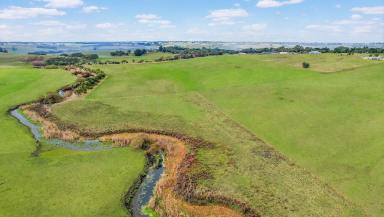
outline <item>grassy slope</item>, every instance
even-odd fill
[[[301,68],[304,61],[310,63],[312,69],[321,72],[335,72],[349,70],[363,66],[365,66],[380,63],[379,61],[372,61],[363,59],[363,54],[348,55],[344,54],[331,54],[311,55],[302,55],[263,55],[259,57],[263,61],[276,63],[284,65],[289,65],[297,68]]]
[[[382,135],[384,128],[384,107],[383,65],[365,67],[348,72],[332,75],[318,76],[292,81],[265,84],[254,88],[225,89],[213,92],[207,92],[207,96],[232,117],[246,126],[262,138],[277,147],[280,151],[314,172],[342,191],[351,199],[365,207],[374,217],[384,214],[384,201],[382,197],[384,193],[384,169],[383,164],[384,142]],[[242,92],[241,96],[236,98],[227,96],[234,92]]]
[[[73,82],[73,77],[67,72],[56,70],[36,70],[25,67],[8,67],[0,68],[0,135],[1,139],[0,146],[0,216],[61,216],[128,216],[121,204],[122,194],[126,191],[142,169],[144,164],[144,158],[143,153],[129,149],[115,149],[106,151],[88,152],[81,152],[58,149],[43,153],[38,157],[31,157],[31,153],[35,148],[35,143],[28,130],[7,114],[6,110],[13,105],[35,99],[46,92],[54,90],[65,84]]]
[[[336,74],[320,74],[316,72],[287,67],[286,63],[268,64],[265,58],[273,58],[269,56],[229,56],[202,58],[161,64],[100,66],[111,75],[97,90],[83,100],[70,102],[55,108],[55,112],[65,121],[77,123],[80,127],[102,129],[108,127],[118,129],[130,127],[139,127],[172,130],[202,137],[219,144],[216,150],[200,150],[199,157],[203,166],[212,171],[213,179],[203,181],[200,186],[212,188],[227,195],[242,199],[250,203],[266,216],[286,215],[287,214],[301,216],[309,214],[324,216],[362,214],[351,207],[347,208],[344,202],[317,181],[312,179],[301,170],[287,171],[290,167],[286,165],[273,165],[273,160],[265,162],[259,155],[259,143],[247,139],[248,135],[239,125],[244,125],[276,147],[285,154],[329,182],[347,197],[365,209],[372,215],[383,214],[381,209],[383,201],[378,197],[384,193],[381,158],[383,140],[379,135],[383,128],[382,100],[382,64],[375,66],[366,66],[370,62],[363,61],[356,65],[356,57],[344,57],[342,62],[328,56],[304,56],[316,69],[324,71],[335,70],[347,70],[351,66],[365,66],[354,71]],[[289,63],[295,65],[303,62],[296,56]],[[321,64],[324,59],[332,60]],[[298,175],[303,178],[299,180],[294,175]]]

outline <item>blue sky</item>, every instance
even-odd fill
[[[200,40],[223,41],[268,41],[333,42],[384,42],[384,0],[378,0],[119,0],[102,1],[98,0],[0,0],[0,41],[119,41],[142,40]]]

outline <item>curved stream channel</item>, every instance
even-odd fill
[[[80,142],[73,143],[58,139],[45,139],[41,132],[41,127],[29,121],[17,108],[11,111],[10,110],[10,115],[14,117],[22,124],[29,128],[34,137],[36,141],[46,143],[58,147],[79,151],[97,151],[111,149],[112,147],[104,144],[98,140],[87,140]],[[160,179],[164,171],[163,163],[162,165],[161,161],[159,164],[151,166],[148,170],[147,174],[143,179],[140,185],[137,189],[132,199],[129,203],[129,207],[127,207],[131,214],[135,217],[147,217],[149,216],[143,213],[143,209],[149,202],[152,196],[157,183]]]

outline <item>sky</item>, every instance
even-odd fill
[[[0,0],[0,41],[57,41],[61,42],[82,41],[172,41],[176,40],[187,41],[236,41],[259,42],[384,42],[384,0],[107,0]]]

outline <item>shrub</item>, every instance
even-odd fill
[[[37,68],[41,68],[46,66],[45,62],[42,60],[35,60],[31,62],[33,66],[33,67]]]
[[[49,93],[44,97],[40,98],[39,102],[40,101],[43,104],[54,104],[62,101],[64,99],[57,93]]]
[[[302,65],[303,68],[309,68],[310,66],[310,64],[306,62],[303,62]]]
[[[110,53],[111,56],[129,56],[131,52],[130,50],[129,50],[125,52],[123,51],[115,51]]]
[[[99,83],[106,75],[102,70],[98,69],[90,69],[83,67],[82,69],[86,70],[86,72],[90,74],[90,76],[85,78],[79,78],[77,82],[73,85],[72,86],[76,94],[80,94],[87,93],[87,91],[91,89]],[[92,75],[93,72],[96,75]]]
[[[147,52],[147,50],[145,49],[137,49],[134,51],[134,55],[137,56],[141,56],[146,54]]]

